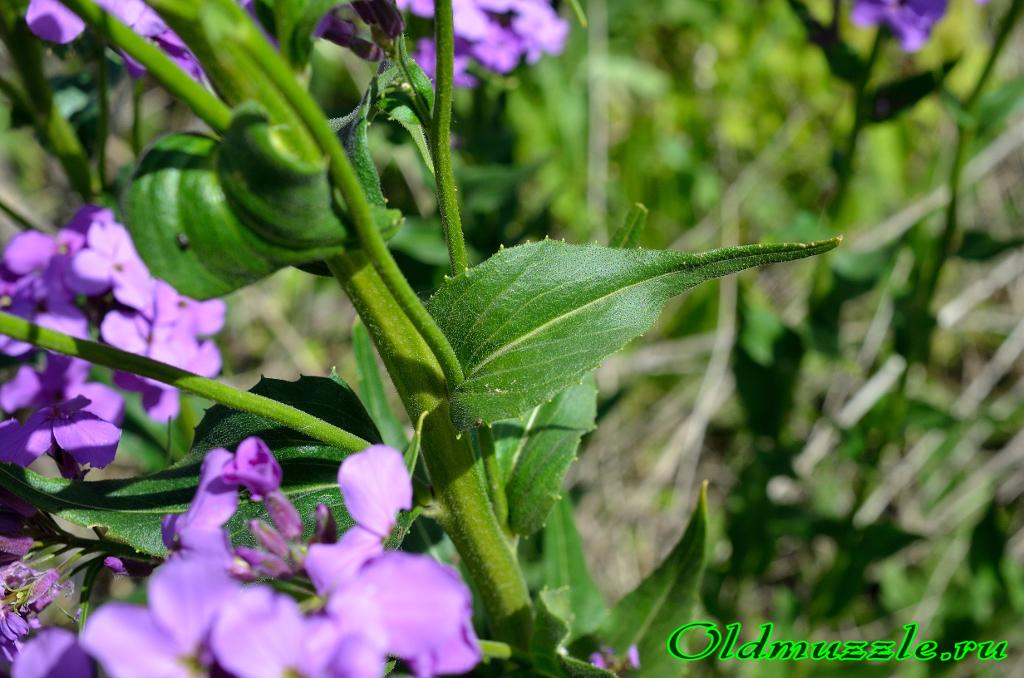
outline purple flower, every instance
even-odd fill
[[[163,527],[163,542],[170,550],[192,559],[211,559],[229,567],[232,561],[229,539],[222,526],[232,517],[238,506],[238,494],[237,485],[226,480],[222,472],[233,456],[226,449],[218,448],[207,452],[201,467],[198,489],[189,508],[184,514],[173,514],[165,517]]]
[[[395,526],[397,512],[412,508],[412,485],[401,454],[395,449],[382,445],[375,445],[345,459],[339,468],[338,483],[348,511],[356,524],[342,535],[336,544],[311,544],[306,559],[306,568],[315,586],[323,593],[330,592],[349,579],[367,561],[383,552],[383,544]]]
[[[70,584],[61,584],[60,573],[54,569],[38,571],[20,561],[11,563],[0,569],[0,582],[3,588],[0,609],[0,652],[8,661],[12,661],[21,651],[23,640],[30,630],[39,626],[38,615],[49,606],[57,595],[70,588]]]
[[[640,660],[639,651],[637,645],[634,644],[629,646],[627,653],[627,662],[629,667],[633,669],[640,669]]]
[[[11,667],[11,678],[90,678],[95,675],[90,659],[79,645],[75,634],[63,628],[48,628],[42,630],[24,646]]]
[[[0,408],[9,413],[25,408],[36,408],[55,405],[82,395],[91,401],[84,410],[116,425],[120,424],[124,411],[124,402],[122,397],[112,389],[103,384],[86,382],[90,369],[89,364],[84,361],[48,352],[45,370],[40,372],[27,365],[21,366],[10,381],[0,386]]]
[[[379,444],[346,459],[339,470],[339,484],[348,512],[356,523],[336,544],[311,544],[304,565],[318,592],[329,597],[327,611],[337,620],[343,641],[331,667],[347,676],[378,675],[386,655],[398,656],[408,662],[418,676],[468,672],[481,658],[471,621],[472,605],[470,593],[455,571],[426,557],[382,550],[384,541],[395,526],[397,512],[412,507],[412,485],[399,451]]]
[[[194,79],[203,80],[203,72],[196,58],[186,47],[179,37],[170,30],[156,12],[147,6],[143,0],[97,0],[98,5],[124,23],[135,32],[153,42]],[[25,17],[31,31],[42,39],[63,44],[70,42],[79,36],[84,30],[84,22],[57,0],[31,0]],[[134,77],[140,77],[146,70],[127,55],[122,53],[128,71]]]
[[[280,465],[267,445],[258,437],[248,437],[240,443],[233,457],[224,467],[223,476],[227,482],[244,486],[249,490],[253,500],[260,501],[267,495],[280,488],[283,473]]]
[[[912,52],[919,50],[929,39],[933,26],[945,15],[948,0],[856,0],[852,10],[851,18],[855,24],[861,26],[884,25],[892,31],[905,51]]]
[[[139,312],[116,310],[107,313],[100,326],[101,337],[108,343],[123,350],[152,358],[207,377],[215,376],[220,371],[221,361],[218,349],[212,341],[199,339],[195,332],[217,327],[223,323],[223,303],[212,302],[199,303],[180,296],[172,287],[158,280],[154,287],[154,293],[145,310]],[[114,381],[120,388],[141,392],[144,406],[151,419],[166,420],[177,416],[179,409],[178,391],[174,388],[158,382],[131,374],[115,373]]]
[[[147,268],[138,255],[127,231],[123,226],[114,222],[111,215],[110,221],[94,221],[88,230],[87,245],[72,258],[67,278],[69,287],[76,292],[90,296],[113,290],[113,296],[118,302],[137,310],[144,310],[152,303],[154,282]]]
[[[218,664],[230,674],[250,678],[277,678],[281,676],[294,676],[308,678],[330,675],[346,675],[333,671],[328,674],[327,665],[332,659],[332,650],[339,638],[337,626],[325,617],[304,617],[297,603],[291,598],[277,593],[266,587],[253,587],[245,591],[219,616],[213,630],[210,642]],[[382,664],[376,666],[376,675],[380,675]]]
[[[95,468],[101,468],[113,461],[120,436],[120,429],[85,409],[89,402],[87,398],[79,396],[65,402],[40,409],[22,424],[12,420],[0,423],[0,460],[27,467],[40,456],[49,453],[57,457],[67,455],[78,464],[88,464]]]
[[[154,572],[148,586],[148,608],[122,603],[110,603],[96,610],[88,621],[81,638],[82,645],[103,667],[112,678],[135,678],[139,676],[158,676],[171,678],[195,676],[211,666],[213,657],[209,649],[209,637],[218,614],[232,605],[232,599],[239,594],[238,585],[222,570],[210,567],[209,562],[202,559],[173,559]]]
[[[327,609],[337,623],[342,636],[352,645],[361,646],[363,651],[335,657],[334,668],[345,672],[348,662],[357,660],[362,664],[375,652],[376,666],[381,667],[387,655],[398,657],[408,662],[417,676],[464,673],[473,668],[481,658],[478,642],[472,626],[472,601],[470,592],[454,570],[427,557],[399,552],[387,552],[369,561],[353,579],[331,596]],[[353,670],[351,675],[367,675]]]

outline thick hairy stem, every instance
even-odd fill
[[[413,422],[422,419],[422,443],[423,455],[440,509],[439,520],[457,548],[479,591],[495,633],[501,639],[518,647],[525,647],[530,631],[531,617],[529,595],[513,550],[505,538],[491,506],[481,461],[476,458],[466,435],[459,436],[450,420],[444,375],[429,348],[400,308],[377,271],[362,253],[351,253],[327,261],[330,267],[350,297],[372,337]]]
[[[451,273],[457,275],[469,268],[452,165],[450,130],[451,126],[454,70],[454,33],[452,0],[435,0],[435,22],[436,62],[435,67],[436,93],[431,123],[430,146],[435,173],[440,215],[448,247]]]
[[[227,385],[145,357],[123,351],[104,344],[77,338],[36,325],[16,316],[0,312],[0,334],[55,352],[82,359],[98,365],[143,376],[224,405],[233,409],[258,415],[345,451],[354,452],[363,450],[372,444],[359,437],[289,405],[252,393],[236,389]]]

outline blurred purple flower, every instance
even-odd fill
[[[40,456],[49,453],[60,461],[62,456],[66,455],[79,465],[87,464],[94,468],[101,468],[113,461],[121,432],[115,425],[98,417],[85,409],[89,402],[87,398],[79,396],[68,401],[40,409],[21,424],[14,420],[8,420],[0,424],[0,460],[27,467]]]
[[[354,0],[348,3],[340,3],[325,14],[314,31],[314,35],[351,50],[364,59],[377,62],[383,58],[392,41],[404,32],[405,24],[402,15],[396,6],[394,0]],[[363,37],[357,24],[356,18],[371,29],[371,38]]]
[[[90,367],[87,362],[53,353],[46,353],[46,366],[41,372],[27,365],[20,366],[12,379],[0,387],[0,408],[10,414],[22,408],[36,408],[54,405],[84,395],[90,402],[83,410],[119,426],[124,414],[124,402],[122,397],[112,389],[102,383],[87,383]]]
[[[38,615],[52,603],[56,596],[70,588],[70,583],[60,583],[60,571],[53,569],[38,571],[19,560],[0,568],[0,582],[3,588],[0,609],[0,653],[10,662],[21,652],[23,641],[30,631],[39,626]]]
[[[210,643],[219,666],[231,674],[248,678],[276,678],[280,676],[294,676],[304,678],[315,678],[328,675],[343,676],[347,674],[328,670],[328,664],[332,659],[332,650],[338,641],[338,629],[329,619],[322,617],[305,617],[294,599],[261,586],[247,589],[221,613],[213,629]],[[380,676],[382,664],[376,666],[376,675]]]
[[[229,567],[233,560],[228,536],[222,526],[231,518],[238,506],[238,485],[225,480],[223,473],[225,466],[233,457],[226,449],[218,448],[208,451],[202,463],[197,491],[186,513],[168,515],[163,521],[163,540],[168,549],[189,559],[213,560]]]
[[[143,0],[97,0],[98,5],[121,21],[138,34],[151,40],[195,80],[202,80],[204,76],[198,61],[176,34],[171,31],[155,11],[148,7]],[[72,41],[83,32],[85,25],[77,16],[57,0],[30,0],[26,16],[26,20],[31,31],[44,40],[64,44]],[[141,77],[146,70],[126,54],[122,53],[126,68],[133,77]]]
[[[193,302],[180,296],[170,285],[156,280],[153,296],[145,310],[138,312],[115,310],[108,312],[100,326],[101,337],[108,343],[123,350],[145,356],[208,377],[215,376],[221,369],[220,355],[215,343],[208,340],[200,340],[194,330],[212,327],[223,322],[223,305]],[[114,382],[120,387],[142,393],[144,407],[152,419],[165,420],[177,416],[179,409],[178,391],[174,388],[158,382],[131,374],[115,373]]]
[[[87,235],[87,246],[73,256],[67,277],[68,286],[74,291],[91,297],[112,290],[115,299],[126,306],[140,311],[146,309],[153,297],[153,288],[155,281],[151,278],[148,270],[137,253],[126,228],[113,221],[112,214],[110,220],[92,222]]]
[[[45,628],[26,643],[15,660],[11,669],[11,678],[90,678],[95,675],[91,661],[79,645],[75,634],[63,628]]]
[[[927,42],[933,27],[945,14],[947,7],[947,0],[856,0],[852,10],[851,18],[856,25],[863,26],[883,25],[891,30],[905,51],[912,52],[919,50]]]
[[[227,482],[247,487],[253,500],[260,501],[267,495],[280,488],[283,474],[281,467],[270,448],[259,437],[250,437],[243,440],[238,446],[234,455],[224,468],[223,477]]]
[[[238,585],[222,570],[210,567],[210,562],[203,559],[172,559],[155,571],[148,585],[148,608],[122,603],[109,603],[95,611],[86,625],[81,640],[86,651],[99,661],[111,678],[135,678],[139,676],[186,677],[202,673],[212,665],[213,659],[209,646],[209,638],[218,613],[232,606],[232,599],[239,594]]]
[[[453,0],[455,43],[455,86],[472,88],[477,82],[467,71],[470,60],[474,59],[484,67],[497,73],[506,74],[514,70],[523,59],[533,64],[544,54],[556,55],[562,52],[568,35],[569,24],[558,15],[548,0]],[[420,66],[433,78],[435,47],[431,38],[418,41],[415,57]],[[408,10],[415,15],[428,18],[433,16],[433,2],[429,0],[398,0],[399,8]]]

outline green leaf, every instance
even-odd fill
[[[573,617],[570,636],[576,638],[591,632],[600,624],[607,612],[603,597],[593,580],[586,563],[581,540],[575,524],[572,501],[565,495],[556,504],[543,531],[543,569],[545,586],[552,589],[569,586],[569,604]]]
[[[295,249],[270,243],[251,230],[230,209],[215,168],[217,143],[214,139],[196,134],[174,134],[163,137],[147,151],[137,168],[126,198],[127,225],[140,255],[154,275],[170,283],[183,294],[202,300],[221,296],[265,277],[282,267],[321,259],[337,251],[338,247]]]
[[[615,674],[598,668],[586,662],[571,657],[565,649],[565,644],[569,637],[569,630],[573,623],[573,612],[571,606],[571,591],[569,586],[556,589],[545,588],[538,594],[535,606],[534,633],[531,641],[532,675],[550,676],[560,678],[579,676],[583,678],[604,678]]]
[[[637,645],[642,667],[633,675],[658,677],[671,674],[676,661],[664,648],[668,637],[681,622],[690,618],[697,600],[706,560],[707,520],[706,484],[701,490],[697,506],[683,535],[661,565],[635,589],[616,604],[598,634],[601,642],[613,648],[618,656],[625,656],[630,645]]]
[[[947,75],[956,66],[958,58],[944,63],[938,69],[917,74],[881,85],[868,94],[869,107],[868,112],[870,120],[874,122],[883,122],[892,119],[909,110],[920,101],[931,94],[940,91]]]
[[[1024,74],[1018,76],[1002,84],[993,90],[982,95],[975,108],[975,116],[978,122],[979,134],[994,129],[1024,104]]]
[[[513,454],[513,459],[499,457],[499,465],[512,469],[506,484],[510,510],[509,523],[514,533],[525,536],[532,534],[542,527],[560,494],[564,478],[576,455],[582,436],[595,428],[597,390],[592,375],[588,375],[582,383],[568,389],[549,402],[536,408],[518,420],[518,436],[513,436],[517,427],[508,423],[501,427],[502,438],[513,437],[516,441],[514,447],[504,441],[500,449],[503,456]]]
[[[649,210],[642,203],[635,203],[629,212],[624,222],[610,240],[609,247],[616,248],[633,248],[637,247],[645,229]]]
[[[358,321],[353,325],[352,344],[356,365],[359,391],[367,410],[380,432],[384,443],[396,449],[405,449],[408,444],[405,427],[389,403],[378,367],[373,346],[368,332],[362,322]]]
[[[475,268],[446,281],[428,303],[429,310],[452,345],[463,367],[465,379],[452,393],[452,419],[463,431],[481,422],[488,423],[513,418],[575,384],[610,355],[650,328],[667,300],[704,281],[755,266],[813,256],[835,248],[837,239],[818,242],[743,246],[697,254],[669,251],[622,249],[544,241],[503,250]]]

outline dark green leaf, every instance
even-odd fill
[[[881,85],[868,95],[869,106],[868,115],[873,122],[883,122],[894,118],[913,107],[917,103],[931,94],[940,91],[948,73],[954,68],[959,60],[950,60],[935,70],[917,74],[895,81]]]
[[[1024,75],[1020,75],[1004,83],[990,92],[983,95],[978,102],[974,113],[979,126],[979,133],[994,129],[1018,109],[1024,102]]]
[[[754,266],[812,256],[835,248],[838,239],[805,244],[780,244],[734,247],[700,254],[636,249],[628,250],[546,241],[506,249],[469,271],[446,281],[427,306],[452,345],[464,369],[465,379],[452,393],[452,418],[461,429],[515,417],[576,383],[610,355],[651,327],[666,300],[704,281]]]
[[[576,455],[582,436],[595,428],[597,390],[592,375],[587,375],[582,383],[566,390],[547,403],[536,408],[519,420],[519,433],[514,447],[506,442],[500,447],[504,457],[510,451],[514,456],[511,460],[498,457],[501,467],[512,469],[505,486],[510,509],[509,522],[511,529],[517,534],[528,536],[541,528],[560,494],[564,478]],[[514,426],[503,426],[503,436],[516,431]]]
[[[379,372],[374,349],[368,332],[363,324],[357,321],[353,327],[352,341],[361,398],[372,419],[380,431],[383,442],[392,447],[401,450],[405,448],[408,442],[404,425],[392,408],[387,398],[383,381]]]
[[[645,229],[648,213],[647,207],[640,203],[635,203],[629,212],[624,222],[610,240],[609,247],[616,248],[632,248],[637,247]]]
[[[670,634],[680,623],[689,619],[697,600],[706,558],[707,506],[705,485],[701,491],[697,506],[684,534],[660,566],[635,589],[616,604],[598,634],[602,644],[607,644],[620,656],[625,656],[630,645],[637,645],[642,666],[634,675],[658,677],[669,675],[676,661],[664,648]]]
[[[138,251],[154,275],[169,282],[184,294],[201,300],[221,296],[269,275],[281,267],[321,259],[338,249],[330,247],[298,250],[272,244],[259,236],[239,220],[229,207],[215,169],[217,142],[209,137],[192,134],[174,134],[162,138],[146,153],[136,171],[126,198],[127,223]]]
[[[543,530],[543,557],[544,585],[549,588],[569,587],[569,603],[573,618],[570,637],[575,638],[593,631],[601,622],[607,611],[603,597],[593,580],[586,563],[581,541],[575,523],[572,503],[568,496],[563,496],[556,504]]]

